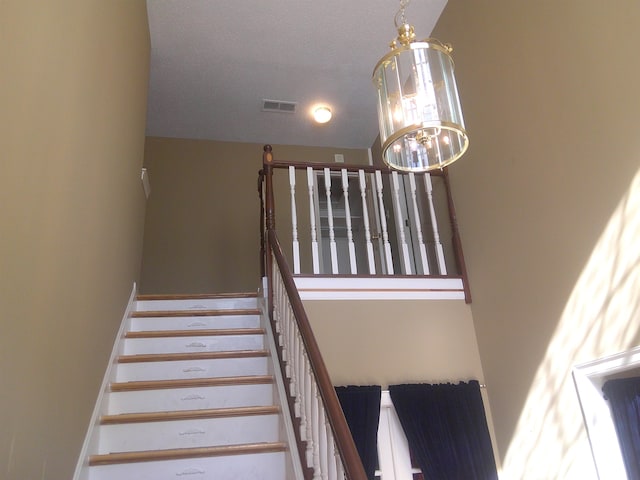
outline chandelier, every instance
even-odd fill
[[[381,58],[374,70],[373,81],[378,93],[378,114],[383,161],[391,168],[404,171],[421,172],[443,168],[461,157],[467,149],[469,141],[465,128],[454,75],[454,65],[451,55],[452,47],[432,38],[416,41],[414,27],[408,24],[405,17],[405,9],[410,0],[400,0],[400,9],[393,20],[399,35],[391,44],[391,51]]]

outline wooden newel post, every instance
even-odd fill
[[[271,230],[275,229],[275,223],[274,200],[272,176],[273,178],[273,169],[272,165],[273,161],[272,149],[272,145],[265,145],[263,148],[263,168],[265,177],[266,193],[266,229]]]
[[[268,232],[275,229],[274,195],[273,192],[273,158],[271,145],[265,145],[263,148],[263,169],[265,189],[265,223],[266,231],[264,265],[268,288],[268,301],[269,315],[273,320],[273,287],[272,252]]]
[[[451,222],[453,246],[458,270],[463,280],[463,285],[465,297],[465,302],[470,305],[471,302],[471,294],[470,289],[463,252],[462,245],[459,233],[457,218],[454,204],[452,196],[448,172],[448,168],[443,168],[443,176],[447,196],[448,208]]]
[[[265,257],[266,253],[265,244],[266,240],[265,235],[265,207],[263,191],[264,177],[264,172],[262,169],[258,172],[257,189],[260,202],[260,254],[259,258],[260,262],[260,278],[264,277],[266,273],[265,268]]]

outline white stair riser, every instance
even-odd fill
[[[264,348],[263,335],[222,335],[220,336],[169,337],[165,338],[132,338],[124,340],[124,349],[123,354],[127,355],[142,354],[165,353],[205,352],[222,351],[255,350]]]
[[[161,380],[174,379],[197,378],[225,377],[234,376],[263,375],[268,374],[268,357],[245,357],[241,358],[216,359],[208,360],[189,360],[154,362],[122,363],[116,367],[116,382],[123,382],[149,380]]]
[[[197,419],[113,425],[103,425],[100,429],[99,454],[115,452],[158,450],[166,449],[229,445],[247,443],[274,442],[279,440],[278,414],[204,419]]]
[[[274,442],[282,439],[283,417],[279,414],[216,418],[205,418],[108,425],[100,425],[95,432],[91,454],[104,454],[113,452],[156,451],[161,450]],[[288,452],[242,454],[201,458],[130,463],[91,467],[81,480],[210,480],[281,480],[297,478],[292,472],[292,461]],[[278,395],[273,384],[257,384],[110,392],[104,396],[102,411],[109,415],[275,405]],[[156,362],[119,363],[112,372],[113,382],[122,382],[266,375],[274,369],[269,356],[197,360],[193,359]],[[215,352],[264,349],[267,341],[263,335],[205,335],[185,337],[131,338],[122,341],[120,351],[124,355]],[[129,319],[129,331],[206,330],[261,327],[263,321],[258,314],[201,316],[189,314],[185,316],[133,317]],[[245,298],[137,301],[136,311],[184,311],[257,309],[259,302],[255,297]]]
[[[90,480],[177,480],[181,479],[196,480],[284,480],[291,477],[287,475],[285,464],[286,452],[269,453],[177,460],[91,467]]]
[[[142,311],[179,310],[196,310],[219,309],[238,309],[257,308],[257,300],[254,296],[247,298],[230,298],[208,299],[172,300],[140,300],[136,302],[136,311]]]
[[[150,390],[119,392],[109,392],[107,400],[107,414],[136,413],[162,411],[202,409],[231,407],[254,406],[263,406],[272,405],[274,400],[273,385],[269,384],[260,384],[256,385],[238,385],[172,389]]]
[[[211,329],[242,328],[255,328],[260,327],[260,317],[257,315],[222,315],[220,316],[199,316],[177,317],[136,317],[132,318],[130,331],[167,330]]]

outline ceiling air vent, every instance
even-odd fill
[[[296,102],[284,101],[272,100],[268,100],[264,99],[263,102],[262,110],[266,112],[291,113],[296,113],[297,104]]]

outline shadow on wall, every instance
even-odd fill
[[[638,171],[629,188],[610,219],[575,286],[535,376],[513,437],[504,459],[501,479],[516,480],[530,478],[541,479],[596,478],[592,456],[571,374],[572,368],[577,364],[630,349],[637,344],[640,338],[640,212],[640,171]]]

